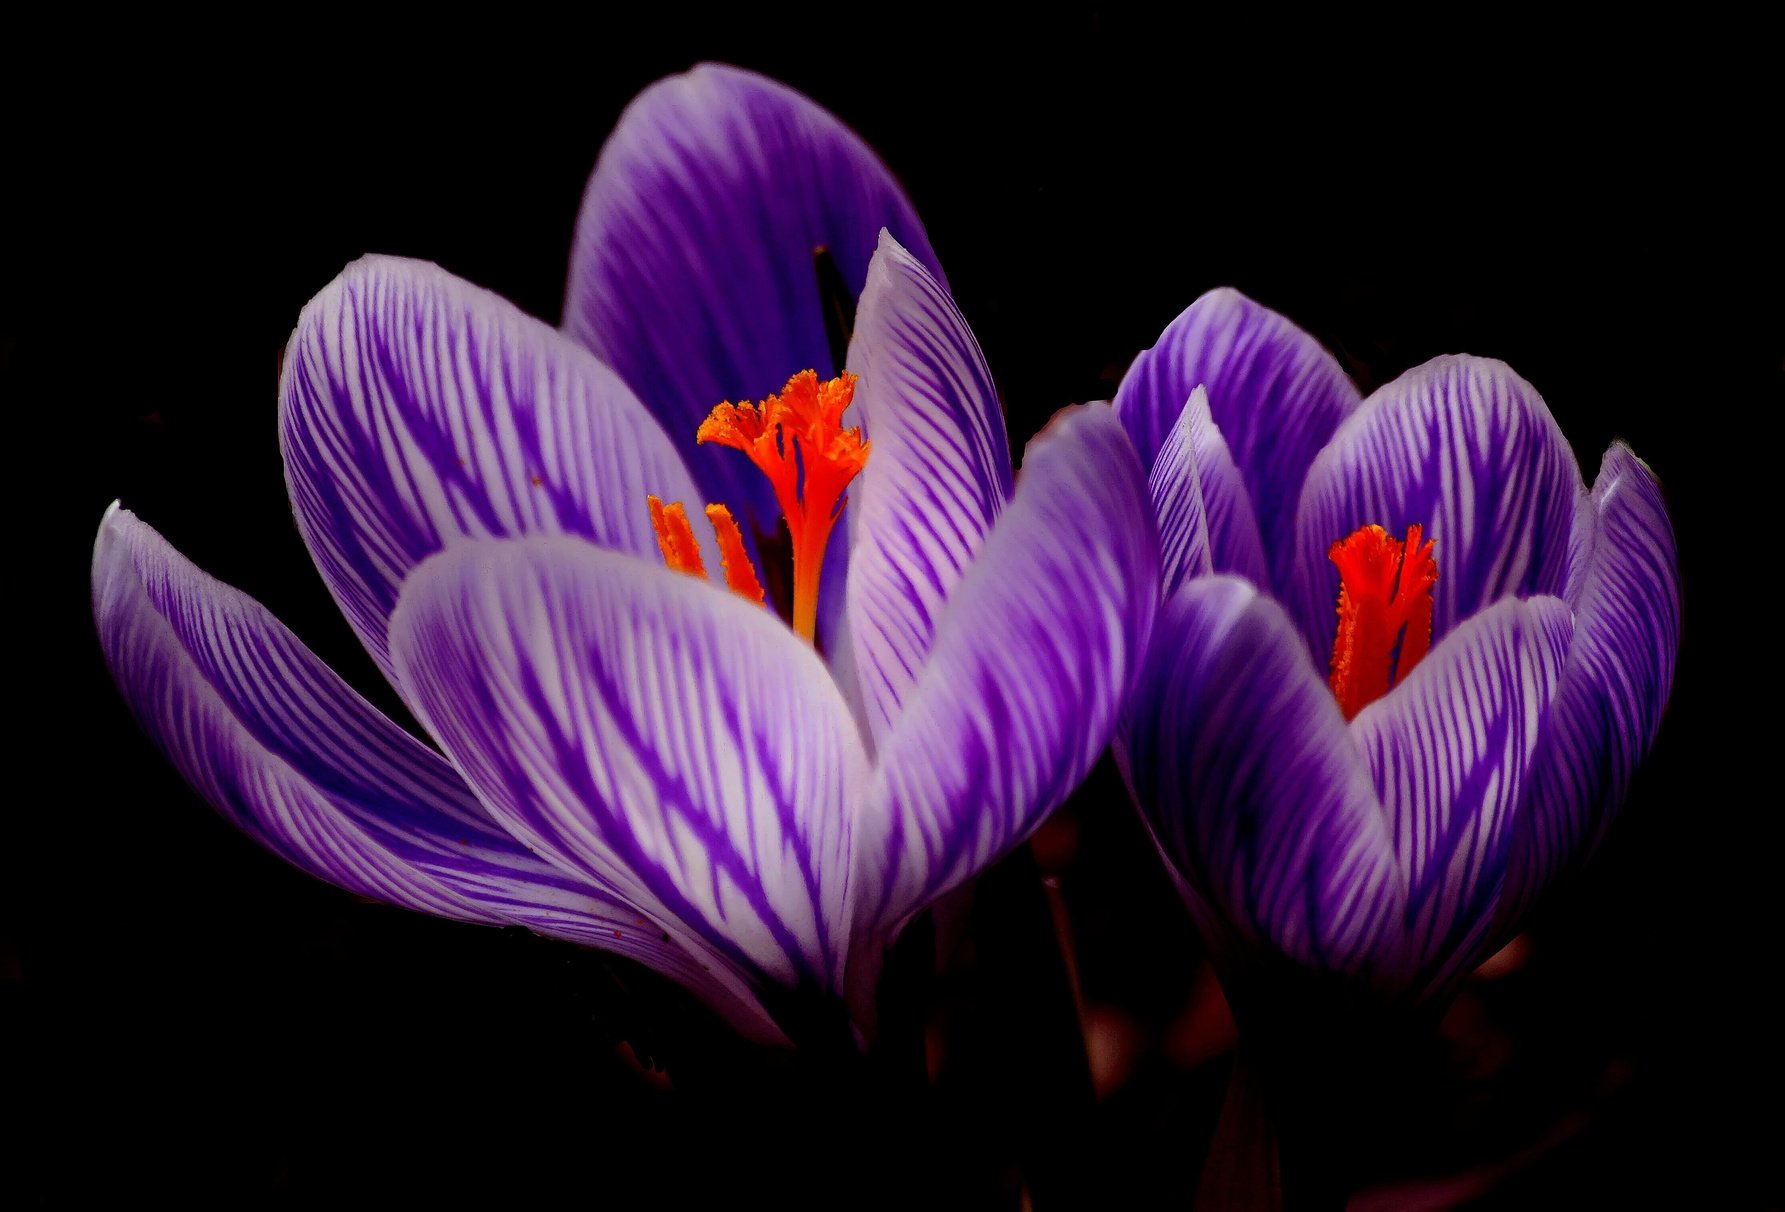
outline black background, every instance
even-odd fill
[[[1430,1206],[1518,1207],[1658,1200],[1744,1207],[1778,1199],[1778,786],[1769,768],[1778,689],[1771,459],[1781,368],[1779,201],[1760,171],[1779,153],[1778,109],[1747,84],[1741,31],[1609,30],[1573,43],[1548,30],[1156,25],[1102,11],[986,32],[934,15],[833,12],[796,27],[672,14],[646,32],[523,24],[452,34],[320,25],[277,35],[163,26],[46,33],[47,61],[17,40],[3,345],[17,562],[9,580],[13,731],[4,963],[10,1148],[68,1193],[110,1188],[269,1195],[555,1186],[596,1205],[761,1192],[831,1207],[871,1202],[881,1176],[852,1162],[841,1192],[792,1096],[734,1060],[702,1089],[675,1061],[707,1027],[649,981],[545,943],[368,906],[285,868],[217,821],[137,732],[101,665],[86,605],[86,564],[101,511],[119,497],[201,566],[259,598],[380,704],[393,705],[315,576],[289,519],[274,433],[278,355],[299,309],[350,260],[369,250],[431,259],[555,322],[581,185],[621,107],[650,80],[712,57],[763,70],[805,91],[860,131],[904,181],[999,381],[1017,447],[1062,403],[1109,396],[1124,364],[1202,290],[1228,283],[1292,317],[1332,348],[1366,391],[1439,352],[1503,357],[1542,391],[1589,474],[1614,436],[1650,462],[1667,489],[1686,581],[1685,649],[1663,734],[1604,853],[1534,924],[1523,969],[1466,994],[1418,1106],[1390,1123],[1368,1176]],[[1219,1091],[1219,1063],[1181,1045],[1201,953],[1110,784],[1099,780],[1053,837],[1087,993],[1135,1060],[1076,1138],[1117,1207],[1190,1183]],[[966,1097],[870,1158],[907,1171],[914,1140],[934,1145],[952,1200],[997,1207],[1011,1183],[960,1160],[980,1130],[1004,1146],[1013,1129]],[[655,1046],[681,1084],[668,1094],[613,1045],[640,1003],[669,1003]]]

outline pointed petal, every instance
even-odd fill
[[[1303,966],[1361,976],[1393,989],[1405,976],[1402,913],[1407,891],[1369,774],[1333,699],[1281,609],[1242,579],[1211,575],[1188,582],[1163,608],[1142,678],[1124,721],[1120,750],[1138,805],[1180,878],[1247,948],[1277,952]]]
[[[1651,471],[1627,447],[1616,443],[1606,452],[1592,493],[1585,552],[1567,593],[1576,611],[1575,637],[1531,777],[1529,803],[1514,835],[1512,866],[1502,910],[1502,928],[1509,931],[1550,880],[1590,856],[1620,807],[1635,769],[1653,740],[1670,693],[1680,640],[1681,592],[1676,544],[1660,489]]]
[[[803,369],[835,373],[814,257],[821,247],[835,260],[850,309],[861,292],[880,229],[886,227],[940,278],[923,226],[890,173],[860,138],[803,95],[754,73],[708,63],[653,85],[632,102],[604,146],[585,193],[573,245],[563,329],[619,372],[673,436],[692,435],[700,422],[721,400],[762,399]],[[704,446],[690,460],[708,499],[728,504],[746,531],[772,534],[779,515],[767,482],[736,452]]]
[[[101,525],[93,565],[95,617],[107,662],[136,717],[183,775],[223,816],[270,850],[314,876],[372,898],[438,916],[498,925],[519,924],[535,932],[622,953],[674,978],[709,1000],[749,1034],[771,1038],[773,1029],[751,999],[713,974],[690,951],[663,937],[663,927],[618,897],[544,863],[494,824],[449,765],[358,696],[256,601],[202,573],[135,516],[114,506]]]
[[[862,299],[849,364],[861,376],[855,400],[872,452],[850,495],[853,518],[847,609],[856,670],[873,737],[885,736],[927,659],[946,598],[983,545],[1013,489],[1010,456],[996,393],[980,348],[946,291],[918,260],[883,232]]]
[[[1213,574],[1209,520],[1196,451],[1196,423],[1200,415],[1206,432],[1206,392],[1198,386],[1152,464],[1148,483],[1158,525],[1160,542],[1162,599],[1169,599],[1186,580]]]
[[[1206,387],[1212,419],[1223,435],[1249,495],[1273,578],[1281,578],[1293,561],[1295,505],[1309,466],[1343,421],[1357,408],[1359,393],[1335,360],[1314,338],[1281,316],[1228,287],[1204,294],[1165,329],[1156,345],[1136,358],[1117,392],[1116,409],[1147,465],[1151,466],[1194,388]]]
[[[1104,406],[1084,406],[1067,412],[1029,446],[1016,494],[976,561],[958,583],[937,626],[934,646],[893,732],[881,747],[876,783],[858,824],[858,924],[865,932],[887,931],[1024,840],[1085,776],[1105,746],[1136,671],[1156,607],[1158,566],[1156,540],[1142,470],[1118,423]]]
[[[1149,482],[1160,530],[1163,598],[1169,598],[1187,578],[1212,572],[1232,573],[1260,585],[1270,583],[1252,507],[1220,431],[1212,422],[1204,388],[1197,387],[1153,464]]]
[[[351,265],[304,309],[286,353],[281,394],[281,445],[298,525],[333,595],[381,668],[390,673],[386,631],[402,580],[421,560],[458,537],[567,533],[647,557],[657,552],[646,496],[685,502],[697,528],[707,527],[691,478],[662,430],[614,374],[574,343],[495,296],[424,262],[368,257]]]
[[[1582,485],[1572,452],[1536,389],[1498,360],[1448,355],[1410,371],[1373,394],[1320,455],[1309,473],[1298,515],[1298,561],[1285,593],[1317,656],[1331,653],[1338,573],[1326,556],[1330,545],[1368,524],[1380,525],[1396,536],[1417,523],[1434,542],[1439,575],[1434,591],[1433,642],[1500,598],[1561,593],[1569,562],[1570,537]]]
[[[1423,988],[1438,988],[1467,973],[1479,959],[1505,875],[1511,830],[1526,784],[1526,772],[1566,658],[1573,629],[1573,614],[1559,598],[1541,596],[1525,601],[1507,599],[1468,620],[1443,641],[1389,694],[1366,707],[1352,723],[1354,738],[1368,759],[1375,786],[1390,820],[1397,855],[1408,882],[1407,919],[1412,960]]]
[[[846,708],[814,651],[763,609],[700,581],[572,538],[459,543],[423,565],[408,581],[391,629],[397,670],[415,709],[496,818],[532,847],[581,867],[639,904],[674,917],[740,966],[783,984],[834,988],[842,966],[852,793],[865,782],[865,759]]]

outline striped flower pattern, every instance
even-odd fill
[[[600,156],[579,219],[562,331],[433,266],[382,256],[356,261],[303,310],[284,359],[279,405],[281,450],[297,525],[336,603],[437,749],[380,714],[259,604],[196,569],[146,524],[116,505],[102,522],[92,565],[96,622],[110,668],[140,722],[195,788],[242,830],[301,869],[362,895],[438,916],[526,929],[623,954],[684,984],[752,1039],[799,1043],[816,1006],[868,1033],[882,949],[917,912],[1026,838],[1098,758],[1135,683],[1157,605],[1158,554],[1144,469],[1109,405],[1074,408],[1030,444],[1017,481],[984,357],[953,301],[917,218],[888,171],[858,138],[804,97],[759,76],[710,64],[654,85],[631,104]],[[764,397],[801,369],[835,373],[814,249],[857,305],[845,362],[859,376],[852,417],[874,445],[827,551],[816,646],[722,581],[664,567],[647,500],[683,502],[703,547],[715,551],[702,503],[726,501],[761,560],[779,512],[734,452],[695,447],[695,424],[719,400]]]
[[[1635,767],[1652,741],[1669,694],[1680,635],[1680,587],[1674,538],[1655,476],[1625,445],[1612,444],[1590,489],[1543,399],[1503,362],[1462,356],[1436,358],[1362,399],[1331,356],[1291,322],[1229,289],[1200,297],[1129,370],[1114,406],[1146,463],[1160,529],[1164,598],[1141,683],[1119,730],[1116,754],[1143,815],[1230,985],[1254,969],[1283,966],[1337,976],[1403,1006],[1440,999],[1520,923],[1545,886],[1590,855],[1616,813]],[[1341,577],[1328,549],[1371,524],[1396,537],[1417,525],[1435,546],[1430,653],[1347,721],[1328,685]]]

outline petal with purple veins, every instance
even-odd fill
[[[1573,632],[1573,614],[1560,598],[1540,596],[1527,600],[1507,599],[1468,620],[1433,650],[1391,693],[1365,707],[1351,724],[1355,740],[1366,756],[1408,885],[1406,917],[1417,996],[1441,989],[1465,975],[1479,958],[1506,873],[1509,844],[1532,753],[1538,743]]]
[[[849,636],[854,646],[854,667],[873,737],[884,737],[926,661],[946,598],[985,542],[1013,489],[1009,451],[996,392],[980,348],[947,292],[922,264],[884,232],[870,271],[849,356],[851,368],[861,376],[856,395],[859,418],[872,445],[871,457],[851,493],[850,560],[848,587]]]
[[[1213,572],[1234,574],[1263,586],[1270,582],[1250,500],[1223,438],[1210,415],[1204,388],[1194,390],[1176,425],[1154,461],[1149,482],[1160,529],[1163,597],[1169,598],[1188,578]]]
[[[673,435],[691,435],[721,400],[758,400],[781,389],[790,375],[809,368],[826,378],[837,372],[826,317],[827,303],[840,306],[848,323],[883,226],[940,279],[940,271],[920,221],[889,171],[866,144],[831,114],[787,86],[737,68],[707,64],[652,85],[631,103],[603,147],[584,195],[572,251],[563,329],[619,372]],[[748,533],[773,534],[779,514],[767,482],[733,452],[707,447],[690,457],[707,499],[727,503]],[[820,288],[814,253],[824,249],[840,278],[839,298],[827,300]]]
[[[1581,559],[1566,591],[1576,613],[1575,637],[1532,773],[1528,805],[1517,826],[1500,928],[1509,932],[1546,884],[1591,855],[1620,807],[1635,769],[1653,740],[1670,693],[1680,640],[1681,592],[1676,541],[1654,474],[1625,446],[1616,443],[1606,452],[1592,492]]]
[[[565,537],[459,543],[413,573],[392,623],[392,651],[401,682],[420,717],[498,820],[530,845],[620,890],[628,900],[678,920],[739,966],[782,985],[836,988],[844,959],[852,799],[865,779],[865,756],[848,711],[815,652],[760,606],[660,566]]]
[[[1246,582],[1226,575],[1191,580],[1163,607],[1142,678],[1123,724],[1119,753],[1139,806],[1176,873],[1217,920],[1216,945],[1225,937],[1248,950],[1263,949],[1320,970],[1354,974],[1392,992],[1406,980],[1403,918],[1408,892],[1367,767],[1333,699],[1281,608]]]
[[[424,558],[460,537],[571,533],[617,549],[651,556],[658,549],[645,498],[684,501],[697,527],[707,527],[690,475],[666,435],[616,375],[575,343],[506,302],[429,264],[393,258],[365,258],[351,265],[304,309],[286,353],[281,392],[281,445],[298,526],[331,591],[381,669],[390,673],[386,631],[403,579]]]
[[[857,922],[867,934],[884,933],[1027,838],[1088,772],[1105,746],[1136,673],[1157,604],[1158,548],[1141,466],[1109,409],[1095,405],[1069,410],[1029,445],[1015,494],[982,551],[951,594],[926,665],[906,699],[896,727],[881,745],[876,781],[857,826]]]
[[[774,1038],[775,1030],[739,980],[697,945],[691,950],[665,937],[665,926],[604,889],[542,861],[494,823],[450,766],[358,696],[256,601],[197,570],[149,527],[115,505],[102,524],[95,549],[93,579],[96,623],[108,664],[134,714],[183,775],[221,814],[267,848],[312,875],[365,896],[437,916],[498,925],[519,924],[537,933],[610,950],[640,961],[693,989],[753,1037]]]
[[[1570,563],[1570,538],[1583,488],[1573,453],[1537,391],[1501,361],[1448,355],[1413,369],[1373,394],[1335,436],[1310,469],[1297,516],[1297,564],[1282,593],[1317,656],[1331,653],[1339,572],[1327,557],[1328,547],[1366,525],[1380,525],[1397,538],[1417,523],[1432,542],[1439,575],[1433,591],[1433,644],[1472,615],[1502,598],[1561,593]]]
[[[1213,422],[1223,435],[1249,495],[1269,565],[1277,585],[1293,561],[1295,504],[1310,464],[1358,403],[1359,393],[1335,360],[1314,338],[1277,313],[1227,287],[1204,294],[1169,325],[1152,348],[1139,355],[1124,378],[1115,400],[1117,411],[1148,467],[1152,465],[1194,388],[1205,387]]]

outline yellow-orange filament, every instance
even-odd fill
[[[728,587],[735,593],[758,604],[764,604],[764,590],[750,560],[738,527],[729,510],[721,503],[706,506],[706,514],[714,526],[721,557],[723,571]]]
[[[1338,625],[1331,663],[1330,685],[1346,719],[1353,719],[1361,710],[1407,676],[1429,650],[1432,628],[1432,588],[1438,576],[1431,539],[1421,543],[1422,526],[1410,525],[1404,542],[1393,538],[1380,526],[1368,525],[1332,545],[1328,556],[1340,571],[1341,583],[1337,607]]]
[[[793,563],[793,628],[810,641],[815,639],[819,580],[828,539],[846,501],[844,489],[865,464],[872,444],[863,441],[859,428],[843,428],[842,415],[852,399],[857,377],[847,371],[837,378],[821,381],[812,369],[792,376],[780,393],[755,404],[723,402],[715,407],[696,432],[699,443],[715,442],[744,452],[769,479],[790,531]]]
[[[657,496],[651,495],[647,498],[653,526],[666,564],[670,569],[703,578],[705,572],[697,540],[694,535],[683,504],[678,502],[665,506]]]

